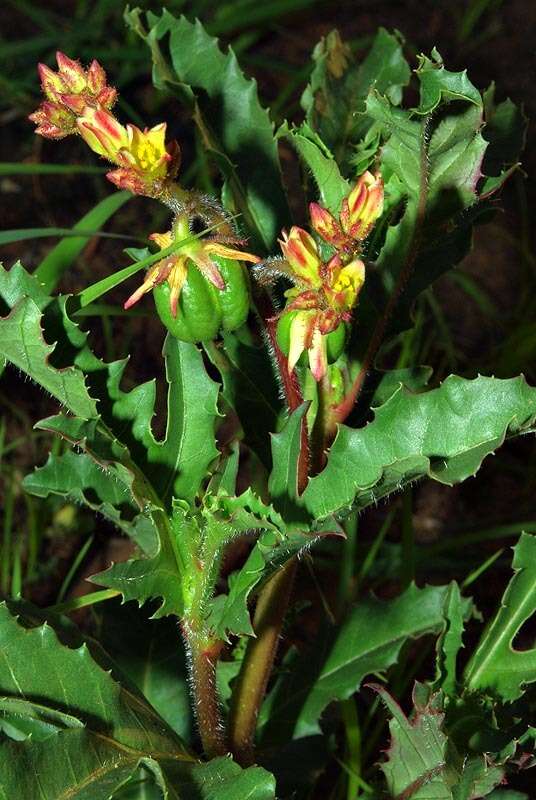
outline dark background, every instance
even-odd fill
[[[399,30],[407,41],[407,56],[414,67],[416,54],[438,48],[449,70],[468,69],[469,77],[481,91],[495,80],[498,101],[509,97],[536,119],[536,5],[525,0],[432,2],[425,0],[402,2],[313,2],[309,0],[242,4],[229,1],[221,4],[167,2],[169,11],[200,17],[207,28],[235,47],[244,70],[257,78],[262,103],[275,107],[274,120],[300,120],[299,100],[314,44],[336,26],[358,55],[365,53],[378,26]],[[57,48],[86,64],[96,56],[120,91],[119,118],[148,126],[164,119],[184,150],[184,172],[191,184],[210,189],[218,183],[195,139],[192,126],[176,99],[158,94],[151,85],[149,50],[123,24],[121,2],[26,2],[7,0],[0,8],[0,131],[3,162],[98,164],[96,157],[76,137],[55,143],[35,136],[26,117],[41,101],[36,65],[39,60],[53,66]],[[521,170],[507,183],[493,221],[476,231],[474,250],[460,268],[480,291],[478,298],[447,276],[437,284],[433,293],[441,311],[443,328],[428,313],[421,338],[431,343],[426,352],[439,380],[451,371],[472,377],[478,373],[509,377],[523,371],[534,384],[536,377],[536,260],[533,224],[536,155],[531,124]],[[0,381],[2,413],[2,504],[5,511],[4,538],[9,537],[12,562],[22,562],[24,595],[45,606],[56,601],[60,584],[84,543],[91,542],[69,591],[76,593],[88,590],[80,578],[123,556],[126,545],[105,523],[60,502],[27,499],[19,488],[22,476],[44,461],[51,441],[32,432],[33,424],[57,406],[9,367]],[[510,549],[521,529],[536,532],[536,452],[532,438],[506,444],[496,459],[488,459],[477,478],[452,489],[436,484],[424,484],[413,490],[411,513],[418,542],[437,544],[435,556],[417,561],[418,582],[463,576],[502,546],[506,550],[477,588],[479,606],[486,612],[494,608],[509,573]],[[1,229],[56,226],[70,227],[112,189],[103,176],[22,176],[14,173],[0,176]],[[128,379],[135,383],[154,376],[159,371],[163,333],[146,299],[137,315],[87,320],[94,346],[107,359],[133,354]],[[61,291],[76,292],[129,262],[121,251],[126,243],[94,237],[61,282]],[[165,230],[165,217],[153,201],[136,197],[107,224],[106,230],[145,237],[154,230]],[[42,238],[5,246],[1,255],[7,268],[18,258],[31,271],[56,241]],[[360,524],[360,547],[372,539],[389,511],[399,499],[366,513]],[[484,532],[478,545],[441,556],[441,541],[468,533]],[[107,302],[120,304],[136,285],[137,277],[107,296]],[[294,154],[283,145],[281,155],[291,182],[298,172]],[[31,541],[39,553],[38,568],[28,575],[24,570]],[[386,542],[396,545],[400,535],[401,515],[397,510]],[[4,569],[0,589],[8,594],[13,585]],[[388,574],[390,551],[387,547],[381,561]],[[142,4],[158,12],[158,4]]]

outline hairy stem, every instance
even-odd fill
[[[182,630],[186,645],[191,690],[193,697],[193,705],[198,729],[205,757],[208,759],[223,755],[227,752],[223,723],[216,688],[216,666],[222,643],[216,641],[212,641],[197,630],[188,620],[183,620]]]

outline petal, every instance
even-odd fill
[[[93,94],[98,95],[106,86],[106,73],[97,60],[93,60],[90,65],[87,72],[87,86]]]
[[[248,253],[235,249],[229,247],[220,243],[214,242],[209,242],[204,245],[205,252],[212,253],[216,255],[233,260],[250,262],[251,263],[260,263],[261,258],[253,254]]]
[[[304,230],[296,226],[293,226],[288,236],[284,234],[283,239],[279,241],[283,253],[292,269],[298,277],[318,288],[321,284],[320,274],[319,274],[321,263],[316,244],[311,235]]]
[[[63,53],[58,50],[56,57],[60,73],[70,91],[75,92],[81,92],[87,87],[86,75],[84,70],[79,62],[71,59]]]
[[[107,173],[105,177],[120,189],[126,190],[135,194],[147,196],[150,193],[151,187],[145,183],[136,171],[126,168],[120,168]]]
[[[187,277],[186,259],[183,257],[179,257],[176,261],[167,279],[170,287],[170,308],[173,318],[177,316],[178,301],[179,301],[181,291]]]
[[[318,327],[314,327],[311,345],[309,352],[309,362],[311,371],[314,378],[318,383],[323,378],[327,371],[327,346],[325,337],[321,333]]]
[[[170,246],[173,241],[173,236],[171,231],[163,233],[155,233],[151,234],[148,238],[153,241],[158,245],[160,249],[164,249]]]
[[[310,347],[317,315],[316,311],[298,311],[290,324],[289,339],[288,372],[291,373],[294,369],[303,351]]]
[[[217,288],[221,290],[225,289],[225,283],[217,266],[210,258],[208,254],[202,249],[198,249],[200,250],[188,252],[188,254],[191,259],[196,265],[204,277]]]
[[[65,90],[64,84],[60,75],[52,70],[46,64],[38,63],[38,72],[41,82],[42,90],[48,99],[54,101],[57,99],[58,93]]]
[[[329,211],[316,203],[310,203],[309,208],[312,225],[317,234],[323,239],[334,246],[336,246],[344,241],[345,237],[338,223]]]
[[[123,308],[127,310],[139,301],[145,293],[151,291],[160,281],[158,279],[160,276],[162,262],[158,262],[148,273],[143,283],[124,303]]]

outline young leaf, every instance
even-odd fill
[[[402,96],[402,87],[408,84],[410,77],[410,69],[403,55],[399,36],[388,33],[385,29],[380,28],[366,57],[359,64],[353,55],[350,46],[342,41],[338,31],[332,31],[318,43],[313,52],[314,67],[309,84],[302,97],[302,106],[306,112],[306,118],[308,123],[334,155],[338,163],[348,168],[348,159],[352,148],[365,134],[370,124],[362,115],[367,95],[373,86],[379,93],[387,95],[393,104],[399,104]]]
[[[487,627],[465,670],[465,683],[469,689],[487,691],[499,696],[506,701],[513,701],[522,695],[525,685],[536,681],[536,648],[520,651],[513,647],[513,641],[523,624],[536,612],[536,537],[524,532],[514,550],[513,566],[514,574],[503,596],[499,610]]]
[[[262,737],[263,745],[286,738],[309,736],[319,732],[318,722],[322,712],[331,701],[346,699],[357,690],[366,675],[386,669],[395,663],[403,643],[408,639],[439,631],[444,624],[443,607],[448,587],[430,586],[420,589],[413,584],[395,600],[381,601],[374,597],[365,598],[356,606],[338,629],[330,628],[315,638],[314,651],[306,651],[292,661],[292,668],[287,675],[279,679],[264,705],[261,713]]]
[[[424,55],[419,56],[419,65],[416,71],[420,81],[420,103],[417,111],[421,114],[429,114],[436,109],[442,100],[466,100],[478,106],[482,105],[482,99],[478,91],[468,78],[466,70],[456,73],[446,70],[441,57],[436,48],[433,48],[430,59]]]
[[[461,597],[459,585],[453,580],[447,590],[444,606],[445,627],[438,639],[436,647],[437,655],[437,674],[434,689],[441,689],[448,696],[455,693],[457,682],[456,662],[459,650],[463,647],[462,638],[464,627],[464,620],[467,616],[467,604]]]
[[[306,516],[301,509],[301,501],[298,494],[298,467],[301,450],[302,428],[303,420],[308,405],[304,403],[290,415],[282,431],[277,434],[272,434],[272,458],[273,466],[269,481],[269,492],[275,507],[287,524],[306,521]]]
[[[300,127],[290,128],[286,122],[278,131],[278,137],[287,137],[294,146],[303,162],[310,171],[316,183],[320,199],[323,205],[334,214],[338,214],[343,198],[350,192],[350,183],[341,175],[339,167],[332,154],[320,138],[305,121]]]
[[[414,800],[426,800],[432,797],[436,800],[471,800],[485,796],[503,780],[504,772],[502,767],[489,764],[483,756],[476,756],[460,758],[452,746],[443,728],[444,718],[441,694],[432,695],[424,706],[417,701],[417,692],[414,692],[415,712],[411,720],[407,719],[401,708],[383,687],[372,683],[372,687],[379,693],[392,716],[390,723],[391,744],[387,754],[387,760],[382,767],[391,797],[410,797]]]
[[[312,478],[300,499],[312,518],[319,519],[349,507],[354,503],[362,507],[400,487],[407,481],[426,476],[450,485],[475,474],[484,458],[500,446],[507,437],[530,431],[536,420],[536,389],[529,387],[522,377],[504,380],[482,377],[470,380],[450,375],[438,389],[416,395],[401,387],[382,407],[376,409],[374,419],[366,427],[357,429],[341,426],[330,452],[326,468],[317,476]]]
[[[236,210],[240,212],[254,239],[269,251],[273,248],[281,228],[288,223],[288,210],[282,187],[279,161],[272,123],[267,112],[259,103],[256,82],[244,76],[232,50],[222,52],[216,39],[207,34],[200,22],[192,23],[182,16],[176,20],[166,9],[159,18],[153,14],[148,15],[150,31],[144,32],[139,9],[126,14],[127,21],[152,49],[156,84],[165,82],[181,90],[182,97],[190,104],[205,147],[211,152],[229,184]],[[168,36],[171,68],[158,43]]]
[[[157,531],[158,541],[157,550],[148,557],[133,559],[112,565],[109,569],[92,576],[91,580],[97,584],[118,590],[122,594],[125,601],[136,600],[140,606],[149,600],[158,600],[160,604],[152,618],[157,618],[172,614],[179,617],[183,615],[185,607],[185,583],[188,567],[183,548],[191,541],[197,541],[200,536],[196,518],[187,515],[182,509],[176,509],[173,519],[169,520],[165,513],[158,510],[154,511],[152,515]]]

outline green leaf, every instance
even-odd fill
[[[74,366],[55,368],[50,361],[52,355],[55,351],[55,345],[49,345],[44,341],[41,325],[42,316],[39,308],[31,297],[26,297],[15,306],[7,317],[0,319],[0,355],[24,372],[39,384],[71,412],[84,419],[96,418],[97,414],[95,403],[88,393],[83,373]]]
[[[84,731],[72,731],[58,733],[42,742],[25,741],[20,743],[10,742],[0,747],[2,770],[0,774],[0,792],[3,798],[25,797],[65,798],[76,800],[94,800],[112,797],[137,771],[140,765],[149,771],[162,793],[158,795],[167,800],[233,800],[238,796],[254,800],[275,800],[275,779],[263,768],[253,767],[243,770],[229,758],[220,758],[204,764],[182,763],[171,755],[150,752],[146,754],[122,747],[112,740]]]
[[[392,716],[390,723],[391,744],[387,754],[389,759],[381,765],[391,797],[410,797],[415,800],[472,800],[486,795],[503,780],[504,769],[487,762],[484,756],[460,757],[453,748],[443,728],[444,718],[441,694],[432,695],[425,705],[419,702],[417,691],[414,692],[415,712],[411,720],[407,719],[401,708],[383,687],[375,684],[371,685],[381,696]]]
[[[114,412],[119,418],[133,420],[135,433],[147,450],[147,474],[164,501],[172,491],[175,496],[192,503],[210,464],[219,454],[215,444],[215,424],[218,413],[217,409],[218,385],[207,375],[200,352],[194,344],[182,342],[168,334],[165,341],[163,352],[166,365],[166,376],[169,383],[166,432],[163,440],[155,441],[150,426],[154,402],[154,384],[150,384],[153,394],[150,416],[144,416],[144,409],[138,406],[139,396],[133,391],[114,403]]]
[[[298,494],[298,467],[301,450],[302,429],[303,419],[308,407],[308,403],[304,403],[291,414],[281,432],[277,434],[272,434],[272,458],[273,466],[269,481],[269,492],[274,506],[284,519],[286,524],[304,522],[306,517],[301,509],[301,500]]]
[[[441,689],[448,696],[455,693],[457,684],[456,662],[459,651],[463,647],[462,638],[464,627],[464,619],[467,615],[467,604],[461,597],[459,585],[454,580],[449,586],[445,600],[443,613],[446,622],[445,627],[437,641],[437,674],[433,689]]]
[[[87,730],[114,740],[118,745],[144,752],[158,752],[186,760],[192,759],[179,739],[147,703],[118,684],[105,669],[101,668],[92,657],[86,643],[74,648],[61,644],[56,633],[47,623],[37,627],[24,627],[12,615],[3,603],[0,607],[0,639],[2,647],[2,659],[0,665],[0,692],[4,695],[16,698],[38,698],[41,705],[68,713],[85,725]]]
[[[122,594],[125,601],[136,600],[140,606],[151,600],[158,600],[160,604],[152,618],[157,618],[172,614],[181,618],[185,609],[185,577],[188,572],[188,564],[182,548],[191,541],[195,542],[200,539],[200,531],[196,519],[187,515],[182,509],[176,509],[173,517],[170,521],[163,512],[155,511],[152,516],[157,530],[158,541],[157,550],[150,557],[138,558],[115,564],[108,569],[90,577],[93,583],[118,590]]]
[[[536,681],[536,648],[520,651],[513,646],[513,641],[523,624],[536,612],[536,537],[524,532],[514,550],[513,566],[514,574],[503,596],[499,610],[484,632],[465,670],[465,681],[468,689],[488,691],[507,701],[513,701],[522,695],[525,685]]]
[[[110,462],[104,467],[86,453],[68,452],[58,456],[50,454],[45,465],[36,469],[24,478],[23,488],[30,493],[39,497],[47,497],[54,493],[77,503],[84,504],[93,511],[102,514],[131,538],[146,552],[153,552],[156,548],[156,532],[150,515],[132,514],[140,510],[132,491],[132,477],[121,473],[118,463]],[[123,512],[128,509],[127,517]]]
[[[4,798],[19,796],[23,797],[72,798],[76,800],[93,800],[97,798],[109,798],[129,780],[138,767],[143,765],[160,773],[157,763],[135,752],[129,752],[115,742],[97,736],[84,730],[78,731],[73,730],[57,733],[44,741],[5,742],[0,748],[1,769],[0,776],[0,795]],[[165,797],[170,797],[166,790]]]
[[[403,386],[414,392],[418,392],[426,388],[433,373],[432,367],[422,366],[415,366],[415,367],[396,369],[385,371],[378,371],[376,375],[377,385],[374,391],[369,405],[373,408],[377,408],[387,402],[390,397]]]
[[[435,110],[443,99],[448,100],[466,100],[480,107],[482,106],[482,99],[480,93],[468,78],[466,70],[459,72],[451,72],[445,69],[442,59],[438,52],[434,47],[430,58],[424,55],[419,56],[419,65],[416,71],[420,81],[420,104],[417,110],[419,114],[428,114]]]
[[[218,385],[207,375],[201,354],[194,344],[182,342],[168,334],[163,349],[168,386],[166,430],[162,440],[155,439],[152,429],[152,422],[155,411],[156,387],[154,380],[143,383],[126,392],[120,389],[127,359],[105,364],[86,352],[76,360],[88,375],[92,391],[100,400],[99,409],[106,424],[129,449],[133,461],[151,484],[162,503],[169,506],[172,495],[192,503],[210,464],[219,454],[215,444],[215,426],[218,415],[217,409]]]
[[[395,105],[401,102],[402,87],[408,84],[410,77],[410,69],[403,55],[400,37],[380,28],[366,57],[358,63],[348,45],[342,41],[338,31],[332,31],[317,44],[312,55],[315,65],[309,84],[302,97],[302,106],[306,112],[306,118],[308,123],[334,155],[337,162],[348,168],[348,158],[352,148],[365,133],[370,125],[361,115],[364,110],[366,97],[373,86],[380,93],[387,96]]]
[[[71,235],[60,242],[47,254],[35,271],[35,275],[47,291],[52,291],[57,285],[62,275],[73,263],[88,242],[90,238],[87,234],[76,236]],[[108,196],[82,217],[74,227],[72,233],[91,231],[98,231],[104,223],[132,197],[131,192],[121,191]]]
[[[224,351],[228,361],[213,361],[220,371],[223,382],[222,396],[237,413],[244,432],[244,440],[255,452],[267,468],[271,465],[270,432],[278,429],[278,421],[282,406],[274,373],[266,348],[252,346],[240,340],[236,334],[224,333]]]
[[[315,648],[293,659],[287,676],[280,678],[265,702],[261,712],[262,744],[279,742],[284,738],[309,736],[319,732],[318,720],[326,706],[334,700],[344,700],[353,694],[367,675],[383,670],[394,664],[405,641],[429,633],[438,633],[444,624],[443,608],[448,587],[431,586],[420,589],[413,584],[395,600],[383,601],[371,596],[359,602],[338,629],[329,628],[316,637]]]
[[[341,426],[328,458],[327,467],[317,476],[312,478],[300,499],[312,518],[317,519],[350,508],[353,504],[362,507],[397,489],[410,480],[426,476],[450,485],[475,474],[484,458],[500,446],[507,437],[529,431],[536,420],[536,389],[529,387],[522,377],[504,380],[482,377],[470,380],[450,375],[438,389],[415,395],[402,387],[382,406],[376,410],[374,418],[366,427],[357,429]]]
[[[278,132],[278,137],[285,137],[289,139],[297,151],[300,157],[310,171],[316,183],[320,200],[325,207],[335,214],[339,212],[343,198],[350,192],[350,183],[341,175],[339,167],[332,154],[319,137],[305,121],[298,128],[291,128],[285,123]]]
[[[212,154],[230,186],[236,211],[240,212],[253,238],[270,252],[281,229],[288,221],[288,210],[282,187],[279,161],[272,123],[267,112],[259,103],[256,82],[245,77],[232,50],[222,52],[216,39],[207,34],[200,22],[191,23],[185,17],[175,18],[165,9],[160,17],[153,14],[148,15],[150,31],[144,32],[139,9],[126,14],[127,22],[144,38],[152,50],[156,85],[166,83],[173,88],[179,88],[183,99],[190,105],[204,145]],[[160,48],[160,42],[169,36],[170,67]]]

